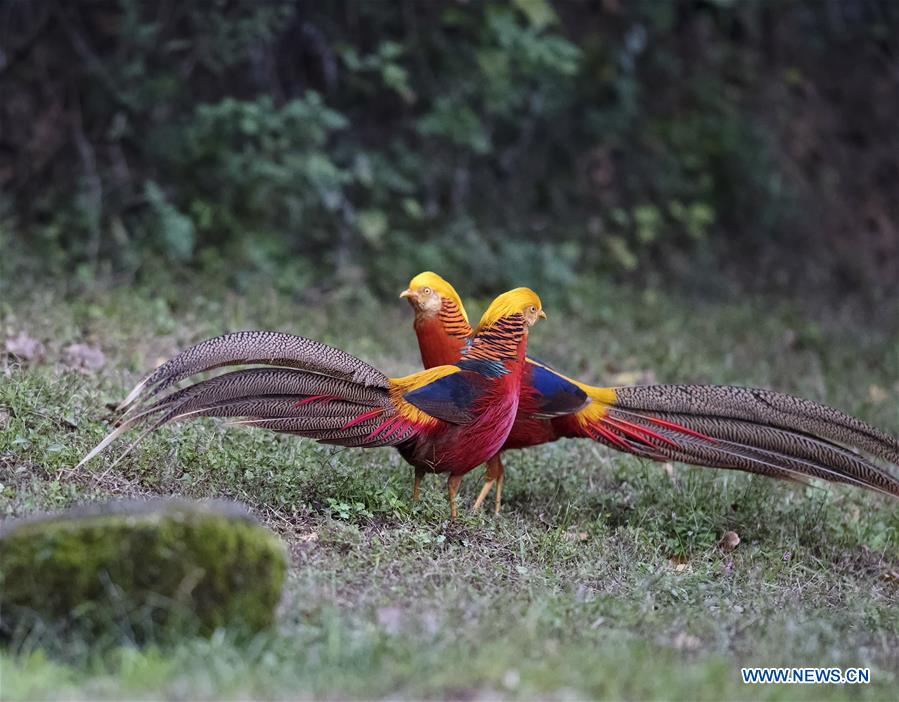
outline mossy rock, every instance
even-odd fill
[[[65,513],[14,522],[0,531],[0,632],[6,638],[40,629],[58,634],[76,631],[94,636],[117,635],[140,641],[175,632],[207,634],[222,626],[253,633],[271,625],[286,575],[287,561],[284,547],[276,535],[254,521],[240,504],[224,502],[195,503],[179,500],[155,500],[143,502],[128,501],[74,509]]]

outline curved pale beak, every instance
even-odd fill
[[[412,298],[416,297],[414,292],[411,288],[407,288],[407,289],[401,292],[399,296],[401,298]]]
[[[537,314],[537,316],[543,319],[546,319],[547,317],[543,309],[540,309]]]

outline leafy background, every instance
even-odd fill
[[[884,302],[899,289],[899,56],[899,6],[891,0],[680,0],[668,2],[606,0],[485,2],[458,0],[375,2],[285,0],[5,1],[0,6],[0,229],[16,275],[37,277],[77,271],[70,284],[127,283],[159,273],[209,271],[229,286],[249,291],[262,279],[290,290],[357,284],[391,294],[410,273],[435,267],[472,293],[487,294],[524,281],[558,298],[574,279],[600,276],[720,295],[758,289]]]

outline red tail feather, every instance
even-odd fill
[[[374,428],[369,434],[367,438],[372,439],[382,434],[381,439],[385,439],[395,432],[398,425],[400,425],[402,421],[400,417],[393,416],[384,421]]]
[[[341,399],[336,396],[323,394],[321,395],[315,395],[306,397],[296,402],[294,407],[298,407],[315,402],[326,402]]]
[[[609,441],[614,445],[619,447],[624,450],[629,452],[631,449],[627,442],[613,432],[598,424],[594,424],[587,427],[587,432],[595,439],[597,435],[601,436]]]
[[[344,430],[377,416],[383,412],[383,408],[376,408],[374,409],[363,413],[349,421],[340,428]]]
[[[614,419],[606,416],[603,421],[607,422],[617,429],[648,446],[654,447],[654,444],[645,437],[647,436],[651,438],[668,444],[673,447],[677,447],[679,445],[670,439],[639,425],[620,419]]]
[[[714,443],[718,443],[716,439],[701,433],[695,431],[676,423],[664,420],[654,417],[646,415],[639,415],[647,421],[651,422],[670,429]]]

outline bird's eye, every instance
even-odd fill
[[[426,295],[430,295],[432,291],[430,287],[424,287],[423,292]]]
[[[536,313],[537,311],[536,306],[532,305],[531,305],[529,309],[531,313]]]

